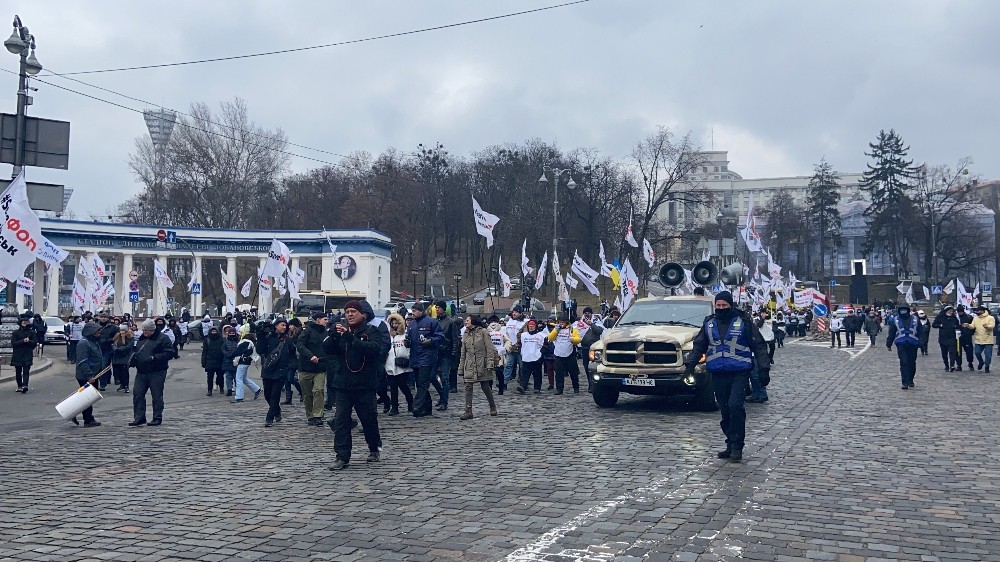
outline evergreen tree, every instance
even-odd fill
[[[835,248],[840,245],[841,219],[838,207],[840,200],[838,176],[830,164],[823,160],[814,167],[815,172],[809,183],[806,204],[810,223],[809,228],[815,233],[815,237],[819,244],[820,268],[820,276],[825,278],[826,272],[827,241],[832,242],[831,248]]]
[[[871,160],[863,176],[862,188],[869,194],[872,204],[864,213],[868,228],[865,250],[866,256],[880,245],[886,251],[897,275],[901,270],[907,270],[907,253],[908,247],[906,221],[913,217],[914,205],[909,193],[913,190],[912,179],[917,176],[911,160],[906,159],[909,148],[895,130],[891,129],[887,134],[883,129],[874,143],[869,143],[870,151],[865,153]]]

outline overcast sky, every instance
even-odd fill
[[[226,62],[78,76],[81,80],[185,112],[193,101],[218,102],[244,97],[257,124],[283,128],[291,142],[342,154],[363,149],[377,154],[389,146],[409,151],[419,143],[441,142],[454,154],[465,155],[493,144],[539,138],[565,148],[594,147],[611,156],[625,157],[634,143],[662,124],[682,133],[690,130],[703,147],[730,151],[731,168],[746,177],[807,175],[822,156],[843,172],[864,170],[864,152],[880,129],[896,128],[911,147],[910,157],[933,164],[953,163],[965,155],[975,160],[972,172],[986,178],[1000,178],[996,149],[1000,128],[996,98],[1000,87],[1000,35],[995,32],[1000,3],[990,0],[914,0],[742,1],[592,0],[587,3],[507,19],[353,45]],[[267,2],[182,0],[168,2],[36,0],[6,4],[36,35],[39,61],[56,73],[184,61],[330,43],[465,21],[560,3],[553,1],[396,0]],[[37,83],[30,115],[72,121],[70,170],[29,169],[29,180],[64,184],[77,189],[69,206],[81,218],[108,210],[140,189],[126,164],[136,138],[146,134],[142,115]],[[55,77],[44,79],[140,110],[148,106]],[[15,112],[16,76],[0,72],[3,112]],[[336,162],[335,156],[290,147],[290,151]],[[321,164],[294,158],[293,171],[303,171]],[[0,68],[17,70],[17,58],[7,53]]]

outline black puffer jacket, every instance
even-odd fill
[[[306,372],[322,372],[327,370],[327,351],[325,351],[323,343],[328,333],[327,328],[311,321],[305,324],[302,331],[295,340],[295,344],[298,361],[298,370]],[[314,356],[319,359],[318,363],[313,363],[309,360]]]
[[[280,348],[279,360],[276,364],[269,367],[263,366],[266,356],[262,355],[262,372],[261,377],[265,379],[283,379],[290,368],[295,365],[295,357],[291,349],[293,344],[288,338],[288,331],[283,334],[271,333],[268,344],[269,354]]]
[[[12,333],[11,339],[13,347],[10,365],[16,367],[30,367],[33,362],[33,351],[37,342],[35,329],[30,325],[26,327],[20,327]]]
[[[174,358],[175,354],[169,338],[161,332],[154,332],[151,336],[141,335],[137,341],[135,354],[132,359],[138,374],[153,373],[167,371],[169,364],[169,360]]]
[[[935,319],[932,324],[933,327],[938,329],[938,340],[940,344],[954,345],[957,342],[956,331],[960,329],[960,321],[957,315],[950,316],[942,312]]]
[[[213,328],[210,332],[208,337],[203,343],[201,362],[202,367],[207,370],[224,370],[223,344],[223,340],[217,329]]]

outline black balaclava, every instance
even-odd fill
[[[212,327],[209,332],[208,337],[211,339],[218,339],[220,338],[220,334],[218,330],[219,329]]]
[[[736,314],[733,304],[732,294],[728,291],[722,291],[715,296],[715,301],[722,300],[729,303],[730,307],[725,309],[715,308],[715,316],[721,323],[729,323]]]

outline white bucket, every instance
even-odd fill
[[[93,386],[89,384],[85,384],[57,405],[56,410],[64,420],[68,420],[76,416],[103,398],[99,391]]]

